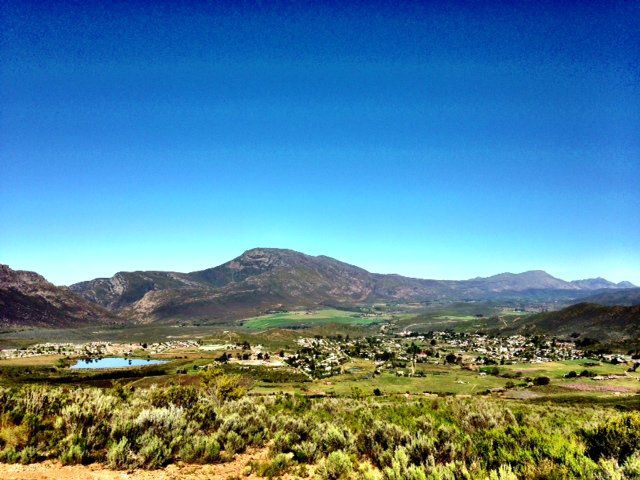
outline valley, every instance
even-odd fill
[[[612,471],[633,479],[637,453],[616,450],[619,441],[634,444],[636,434],[620,426],[640,421],[640,322],[637,287],[598,279],[567,282],[536,271],[459,281],[424,280],[376,274],[336,260],[277,249],[254,249],[223,265],[198,272],[131,272],[64,287],[54,286],[37,274],[3,267],[0,283],[0,421],[0,470],[17,479],[72,478],[322,478],[326,480],[456,478],[511,480],[517,478],[605,478]],[[598,444],[602,431],[616,431],[610,443]],[[555,451],[571,451],[571,460]]]

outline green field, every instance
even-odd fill
[[[255,331],[276,328],[307,328],[330,324],[353,326],[367,326],[392,320],[392,316],[387,314],[374,315],[367,315],[359,313],[333,309],[324,309],[315,311],[297,311],[273,314],[250,318],[243,320],[239,322],[244,328]]]

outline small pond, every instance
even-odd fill
[[[154,365],[166,363],[167,362],[162,360],[112,357],[107,357],[107,358],[79,360],[69,368],[74,369],[104,369],[119,368],[138,367],[150,365]]]

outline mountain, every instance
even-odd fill
[[[537,289],[572,290],[578,290],[582,288],[576,285],[571,282],[567,282],[554,277],[547,273],[541,270],[534,270],[518,274],[508,273],[504,273],[485,278],[476,278],[468,282],[475,282],[482,291],[488,290],[492,292],[513,291],[521,291]]]
[[[113,324],[119,321],[118,317],[113,313],[87,300],[64,287],[57,287],[47,281],[41,276],[33,272],[23,271],[14,271],[6,265],[0,264],[0,326],[28,326],[51,327],[65,327],[99,323],[108,324]]]
[[[363,269],[323,256],[314,257],[290,250],[278,249],[253,249],[222,265],[209,269],[183,274],[172,272],[142,272],[120,273],[109,279],[99,279],[72,285],[71,290],[103,306],[118,309],[141,321],[172,319],[204,319],[215,322],[257,314],[269,309],[285,306],[353,305],[367,302],[374,286],[373,276]]]
[[[261,314],[268,310],[282,308],[332,306],[337,307],[349,307],[377,302],[419,302],[443,299],[555,298],[575,299],[589,292],[579,285],[559,279],[539,270],[517,274],[505,273],[490,277],[459,281],[418,279],[394,275],[371,273],[363,269],[326,256],[312,256],[286,249],[256,248],[245,252],[238,257],[217,267],[188,273],[149,271],[121,272],[110,278],[102,278],[70,285],[71,290],[89,300],[140,322],[186,320],[220,322]]]
[[[585,302],[609,306],[627,306],[640,305],[640,288],[631,288],[625,287],[624,289],[620,290],[603,291],[583,298],[582,301]]]
[[[600,277],[591,279],[575,280],[570,282],[582,289],[592,290],[607,289],[616,289],[633,288],[636,286],[631,283],[625,281],[618,283],[611,282],[603,278]]]
[[[602,340],[618,340],[637,337],[640,333],[640,305],[632,306],[606,306],[589,303],[579,303],[558,311],[542,313],[521,318],[520,320],[506,328],[504,331],[528,333],[543,333],[561,336],[570,335],[575,332],[579,333],[581,338],[587,337]]]

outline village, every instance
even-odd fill
[[[96,358],[108,356],[129,356],[143,352],[147,355],[154,355],[179,350],[198,348],[200,343],[190,340],[182,340],[151,343],[124,343],[102,342],[72,343],[40,343],[24,348],[0,349],[0,360],[4,359],[25,358],[49,355],[58,355],[68,357]]]
[[[306,337],[298,338],[292,348],[271,351],[260,344],[250,344],[246,341],[236,343],[210,344],[194,340],[176,340],[153,343],[114,343],[110,342],[66,343],[42,343],[19,349],[0,350],[0,360],[55,355],[69,358],[136,357],[151,357],[158,354],[166,358],[174,354],[178,355],[189,352],[207,356],[215,363],[232,363],[248,366],[280,367],[285,366],[296,368],[310,378],[325,378],[345,373],[349,362],[355,360],[369,361],[375,365],[375,374],[389,372],[401,376],[421,376],[421,365],[456,365],[469,370],[477,370],[482,376],[491,367],[527,363],[539,363],[586,359],[586,353],[573,342],[559,340],[551,337],[514,335],[505,337],[447,331],[419,333],[404,330],[398,333],[382,332],[374,336],[352,338],[341,335]],[[607,355],[599,355],[599,360],[608,363],[627,363],[632,358],[621,354]]]
[[[415,374],[415,364],[457,364],[468,368],[493,365],[504,365],[516,363],[541,363],[555,361],[582,359],[586,354],[573,343],[539,336],[527,337],[520,335],[505,337],[493,337],[488,335],[447,332],[430,332],[426,334],[414,334],[409,331],[394,335],[380,335],[372,337],[352,338],[339,335],[328,337],[301,338],[297,340],[298,348],[294,355],[288,355],[285,362],[318,379],[343,373],[342,366],[352,358],[370,360],[376,363],[376,372],[389,371],[405,373],[403,369],[410,365]]]

